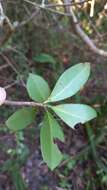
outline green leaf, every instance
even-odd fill
[[[6,124],[10,130],[15,131],[13,132],[24,129],[26,127],[32,123],[33,122],[35,118],[36,110],[33,108],[23,108],[17,111],[11,116],[9,118],[6,122]]]
[[[64,122],[72,128],[74,128],[75,125],[79,123],[83,123],[82,124],[96,117],[97,115],[96,111],[94,109],[87,105],[79,104],[64,104],[60,105],[54,106],[49,106]]]
[[[54,58],[50,55],[48,54],[43,53],[39,55],[35,57],[34,56],[34,60],[41,63],[48,63],[55,64],[56,62]]]
[[[62,155],[59,149],[58,148],[57,144],[54,143],[54,140],[57,138],[62,141],[64,141],[64,136],[62,131],[58,123],[57,122],[50,113],[47,113],[45,116],[41,130],[40,136],[41,146],[42,155],[44,160],[47,164],[51,170],[52,170],[58,166],[62,159]]]
[[[90,64],[88,63],[81,63],[79,64],[78,64],[66,70],[61,76],[57,82],[50,96],[46,102],[54,102],[62,100],[68,98],[72,96],[76,93],[81,89],[88,79],[90,72]]]
[[[40,102],[44,102],[49,96],[50,94],[50,90],[48,85],[46,81],[41,77],[35,74],[30,74],[27,82],[27,90],[29,95],[32,100]]]
[[[23,190],[27,190],[27,185],[26,185],[21,173],[20,168],[19,169],[16,165],[16,168],[15,165],[10,173],[12,178],[12,180],[13,182],[16,190],[20,190],[18,189]]]

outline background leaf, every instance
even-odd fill
[[[33,122],[35,118],[36,110],[33,108],[23,108],[17,111],[11,116],[9,118],[6,122],[6,124],[10,130],[15,131],[21,130],[28,126],[29,125]]]
[[[71,96],[72,96],[80,90],[88,79],[90,72],[90,64],[88,63],[82,63],[78,64],[66,70],[61,76],[57,82],[50,96],[46,102],[53,102],[65,99]]]
[[[27,90],[29,95],[32,100],[40,102],[44,102],[49,96],[50,94],[50,90],[48,85],[46,81],[41,77],[35,74],[30,74],[27,82]]]
[[[35,57],[34,58],[35,61],[42,63],[48,63],[55,64],[56,62],[56,61],[51,55],[43,53],[41,53],[41,54]]]
[[[58,123],[57,122],[50,113],[47,113],[45,116],[43,123],[43,127],[42,125],[40,136],[41,146],[42,155],[44,160],[50,168],[52,170],[56,167],[58,166],[62,159],[62,155],[56,144],[54,142],[55,138],[58,138],[59,140],[64,141],[64,136],[62,131]]]
[[[87,105],[79,104],[61,104],[63,105],[51,106],[51,108],[64,122],[72,128],[74,128],[75,125],[79,123],[83,123],[82,124],[96,117],[97,115],[96,111],[94,109]]]

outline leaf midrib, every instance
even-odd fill
[[[39,93],[42,100],[46,99],[45,98],[44,94],[42,93],[41,93],[40,89],[39,89],[36,81],[32,78],[34,81],[34,83]]]
[[[73,79],[72,80],[64,89],[63,87],[63,90],[59,92],[56,96],[53,96],[52,99],[50,95],[50,100],[53,100],[57,98],[55,97],[57,97],[63,93],[63,92],[69,88],[69,85],[70,87],[72,83],[76,80],[77,80],[77,79],[84,71],[88,69],[87,64],[86,67]],[[54,91],[54,90],[53,89],[53,91]]]
[[[85,120],[84,119],[83,117],[78,117],[78,116],[74,114],[70,114],[69,112],[65,111],[64,111],[60,108],[56,107],[58,108],[54,108],[60,112],[70,116],[73,117],[81,119]]]
[[[53,145],[53,139],[52,130],[50,118],[49,113],[47,111],[47,116],[49,123],[50,136],[51,142],[51,146],[50,147],[54,146]],[[50,155],[51,161],[51,167],[52,165],[52,156],[53,158],[52,153],[52,147],[51,149],[50,153],[51,151],[51,157]]]

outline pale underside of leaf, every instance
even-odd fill
[[[64,122],[72,128],[74,128],[75,125],[79,123],[85,124],[84,123],[89,121],[96,117],[97,115],[95,110],[89,106],[88,105],[80,104],[61,104],[63,105],[51,106],[51,108]]]
[[[71,96],[72,96],[80,90],[88,79],[90,72],[90,64],[88,63],[82,63],[78,64],[70,68],[63,73],[56,84],[50,96],[47,101],[48,102],[53,102],[62,100],[70,97]]]

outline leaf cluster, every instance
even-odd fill
[[[41,127],[40,134],[41,151],[42,153],[43,159],[47,164],[51,170],[52,170],[58,166],[63,158],[63,156],[56,143],[55,144],[55,139],[57,139],[64,142],[64,135],[60,125],[54,117],[54,113],[64,122],[70,127],[74,129],[75,125],[79,123],[85,124],[84,123],[88,121],[89,121],[97,116],[96,112],[94,109],[87,105],[81,104],[65,103],[59,103],[66,99],[74,95],[81,89],[88,79],[90,74],[90,64],[88,63],[80,63],[67,69],[60,77],[56,83],[55,87],[53,88],[52,93],[47,82],[40,76],[36,74],[31,73],[28,78],[26,86],[29,96],[33,101],[37,102],[42,103],[44,111],[45,112]],[[35,118],[37,110],[38,109],[30,107],[32,108],[23,108],[17,111],[8,119],[6,123],[10,130],[14,132],[18,131],[23,129],[32,123],[35,119]]]

